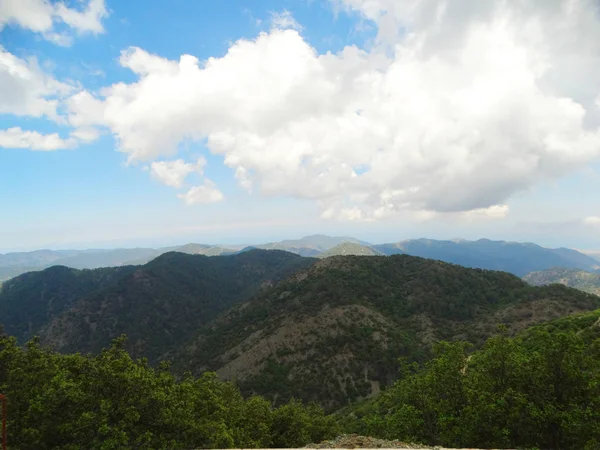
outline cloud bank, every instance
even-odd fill
[[[251,40],[239,40],[232,45],[225,56],[201,61],[187,54],[173,61],[135,47],[122,51],[119,63],[137,76],[136,82],[111,84],[98,93],[80,91],[66,101],[69,124],[80,129],[103,127],[115,136],[119,150],[126,154],[129,162],[150,162],[153,176],[174,187],[181,187],[193,164],[177,158],[182,142],[201,141],[234,172],[240,186],[259,195],[312,199],[320,205],[324,217],[372,221],[406,211],[422,218],[438,214],[462,214],[469,219],[506,217],[508,199],[538,183],[559,178],[579,169],[600,156],[600,23],[597,4],[591,0],[506,1],[392,0],[331,0],[336,8],[374,23],[378,30],[376,44],[367,50],[350,45],[338,53],[319,54],[298,31],[299,26],[288,11],[272,16],[273,28]],[[179,196],[188,204],[217,202],[224,198],[216,185],[207,180]],[[54,110],[42,92],[36,96],[38,114],[51,114]],[[171,157],[172,163],[159,162]]]

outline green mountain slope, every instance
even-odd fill
[[[416,361],[428,359],[432,342],[441,339],[467,339],[477,344],[493,333],[500,322],[508,323],[514,332],[536,323],[576,312],[600,308],[600,298],[562,286],[532,287],[508,273],[469,269],[436,261],[402,255],[368,258],[352,256],[326,258],[245,304],[235,307],[203,329],[175,358],[177,364],[198,373],[205,369],[216,370],[221,377],[237,381],[246,393],[260,393],[280,403],[293,396],[306,400],[316,400],[331,409],[373,394],[397,377],[397,359],[400,355]]]
[[[173,252],[164,254],[111,285],[83,297],[70,309],[49,321],[42,333],[43,342],[51,344],[61,352],[97,352],[114,338],[124,333],[129,336],[128,349],[135,357],[148,357],[150,361],[154,361],[182,344],[201,326],[226,309],[249,298],[261,290],[311,264],[313,260],[285,252],[256,250],[235,255],[209,257],[201,255],[191,255]]]
[[[385,438],[414,439],[420,442],[457,448],[529,448],[598,449],[600,441],[600,359],[598,355],[598,339],[600,335],[600,309],[589,313],[561,318],[528,328],[512,339],[501,328],[479,351],[471,352],[464,342],[437,344],[435,358],[419,366],[403,364],[402,377],[382,394],[335,413],[347,431]]]
[[[123,276],[133,273],[135,268],[130,266],[89,270],[79,270],[61,266],[54,266],[45,270],[23,274],[4,283],[0,288],[0,324],[4,324],[5,332],[16,337],[22,342],[31,338],[50,320],[74,305],[77,300],[105,287],[110,285]]]
[[[539,286],[553,284],[562,284],[577,289],[597,295],[600,295],[600,273],[592,273],[576,269],[560,268],[553,268],[542,271],[530,273],[523,277],[523,280],[534,286]]]

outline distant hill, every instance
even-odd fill
[[[536,323],[581,311],[588,311],[600,307],[600,298],[562,286],[532,287],[509,273],[470,269],[437,261],[401,255],[387,257],[337,256],[323,259],[246,303],[233,308],[201,329],[195,338],[168,359],[173,359],[180,370],[189,369],[197,373],[207,369],[216,371],[223,379],[236,380],[244,392],[264,395],[279,403],[292,397],[317,401],[331,409],[374,394],[397,377],[397,358],[401,356],[421,362],[430,356],[430,344],[439,339],[466,339],[478,345],[495,332],[498,323],[508,323],[513,333]]]
[[[148,357],[151,362],[181,346],[200,327],[228,308],[253,296],[263,289],[312,264],[314,260],[282,251],[256,250],[235,255],[210,257],[173,252],[165,253],[144,266],[130,268],[129,272],[110,283],[69,298],[68,305],[59,311],[43,314],[46,319],[44,326],[14,333],[18,338],[24,338],[37,331],[41,334],[43,342],[53,345],[60,352],[97,352],[123,333],[127,334],[129,338],[127,349],[136,357]],[[27,279],[14,279],[13,290],[17,287],[34,298],[37,293],[38,311],[47,311],[51,306],[44,303],[45,295],[40,296],[40,282],[33,284],[39,273],[31,273]],[[0,294],[0,322],[3,321],[2,310],[6,302],[3,290]],[[105,269],[88,271],[92,274]]]
[[[253,245],[252,248],[269,249],[277,249],[289,251],[304,256],[315,256],[336,246],[345,243],[352,243],[362,245],[371,245],[367,242],[350,237],[333,237],[324,235],[316,234],[293,240],[285,240],[278,242],[273,242],[265,244]]]
[[[579,252],[583,253],[597,261],[600,265],[600,250],[587,250],[585,251],[581,251]]]
[[[0,254],[0,267],[38,267],[50,264],[62,258],[76,254],[76,251],[64,251],[42,250],[35,250],[37,251],[23,252],[17,252],[2,254]]]
[[[545,248],[531,243],[520,243],[482,239],[475,241],[458,240],[454,241],[445,241],[426,239],[417,239],[390,244],[372,245],[376,249],[387,255],[398,254],[406,254],[435,259],[468,267],[507,271],[518,276],[523,276],[530,272],[543,270],[553,267],[567,267],[593,271],[600,268],[600,264],[589,256],[574,250],[562,248],[556,249]]]
[[[174,251],[191,254],[200,254],[208,256],[213,256],[234,253],[238,250],[218,246],[190,243],[182,246],[167,247],[155,249],[150,248],[99,249],[58,251],[44,250],[31,252],[9,253],[0,256],[0,283],[23,273],[39,270],[58,265],[79,269],[91,269],[129,265],[142,265],[167,252]]]
[[[317,255],[317,257],[321,259],[333,256],[343,256],[347,255],[366,256],[383,256],[384,254],[371,246],[363,245],[356,243],[348,242],[344,242]]]
[[[161,254],[160,250],[149,248],[132,248],[130,249],[118,249],[82,251],[81,253],[63,258],[56,261],[53,263],[78,269],[93,269],[103,267],[110,267],[126,265],[130,265],[130,261],[138,259],[151,259]]]
[[[208,256],[214,256],[232,254],[238,252],[235,249],[225,248],[221,246],[217,246],[200,244],[195,244],[191,243],[178,247],[174,248],[173,251],[189,254],[203,255]]]
[[[350,237],[334,237],[316,234],[297,239],[245,246],[231,246],[191,243],[179,246],[156,248],[66,250],[43,250],[27,252],[0,254],[0,283],[19,274],[34,270],[41,270],[56,264],[80,269],[145,264],[162,254],[170,251],[211,256],[229,254],[256,249],[282,250],[308,257],[315,257],[343,244],[353,244],[370,248],[373,254],[381,253],[386,255],[401,254],[430,258],[462,265],[468,267],[507,271],[519,276],[553,267],[575,268],[592,272],[600,270],[600,262],[593,257],[594,253],[587,254],[567,248],[551,249],[532,244],[481,239],[477,241],[455,240],[449,241],[426,239],[418,239],[392,243],[375,245]],[[325,254],[350,254],[360,250],[345,252],[343,251]]]
[[[562,284],[577,289],[597,295],[600,295],[600,273],[592,273],[576,269],[558,268],[547,269],[547,270],[530,273],[523,277],[523,280],[534,286],[539,286],[553,284]]]

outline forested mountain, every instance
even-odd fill
[[[305,400],[318,400],[329,410],[375,393],[398,376],[397,357],[402,356],[415,361],[424,361],[430,356],[431,344],[440,339],[466,339],[477,345],[493,334],[498,323],[508,323],[512,333],[542,321],[581,311],[587,311],[600,307],[600,298],[562,286],[532,287],[508,273],[469,269],[437,261],[402,255],[387,257],[340,256],[323,259],[248,302],[232,309],[202,329],[196,338],[173,358],[179,369],[192,369],[196,374],[206,369],[215,370],[223,379],[236,380],[244,392],[261,394],[277,402],[284,402],[293,396]]]
[[[255,250],[234,255],[209,257],[172,252],[164,254],[144,266],[138,267],[130,273],[111,284],[80,297],[75,305],[49,320],[41,331],[42,341],[51,344],[61,352],[97,352],[124,332],[129,338],[127,349],[136,357],[147,357],[151,362],[182,345],[199,327],[230,307],[249,298],[261,290],[311,264],[313,260],[286,252]],[[0,306],[3,299],[0,293]]]
[[[454,241],[445,241],[426,239],[417,239],[391,244],[376,245],[372,247],[387,255],[398,254],[406,254],[439,260],[461,265],[467,267],[506,271],[521,277],[531,272],[543,270],[554,267],[578,268],[584,270],[597,270],[600,266],[596,260],[582,253],[567,248],[551,249],[542,247],[535,244],[500,241],[494,241],[487,239],[482,239],[475,241],[458,240]]]
[[[0,288],[0,321],[7,333],[18,338],[20,342],[24,342],[40,332],[41,327],[68,309],[74,306],[77,301],[112,284],[120,278],[134,272],[135,267],[129,266],[88,270],[79,270],[61,266],[55,266],[41,271],[25,273],[4,283]]]
[[[594,294],[600,295],[600,273],[592,273],[576,269],[558,268],[553,268],[542,271],[530,273],[523,277],[523,280],[534,286],[539,286],[553,284],[561,284]]]
[[[210,256],[231,254],[252,249],[271,249],[282,250],[308,257],[326,257],[339,254],[386,254],[406,254],[445,261],[469,267],[505,271],[521,276],[533,271],[539,271],[554,267],[576,268],[588,271],[600,271],[600,262],[589,255],[568,248],[548,249],[534,244],[487,240],[469,241],[464,240],[448,241],[425,239],[410,240],[394,243],[374,245],[351,237],[334,237],[318,234],[300,238],[247,246],[234,246],[212,245],[191,243],[179,246],[156,248],[69,250],[59,251],[43,250],[27,252],[0,254],[0,282],[31,270],[41,270],[56,264],[80,269],[145,264],[162,254],[172,251]]]
[[[15,339],[0,336],[0,390],[11,396],[11,430],[21,448],[52,448],[62,445],[109,444],[116,448],[158,448],[303,446],[343,430],[434,445],[521,448],[593,448],[598,439],[600,368],[597,343],[600,312],[571,317],[575,313],[600,308],[600,297],[559,285],[535,287],[508,273],[475,269],[407,255],[377,256],[334,256],[322,259],[305,258],[283,251],[252,250],[231,255],[209,257],[169,252],[144,265],[82,271],[59,266],[23,275],[4,284],[0,293],[0,322],[21,341],[40,331],[42,338],[19,348]],[[316,406],[304,407],[290,398],[317,402],[329,412],[347,406],[336,414],[339,425]],[[219,381],[206,370],[215,370],[220,379],[234,381],[247,399],[243,399],[235,386]],[[39,343],[54,345],[62,354],[40,348]],[[130,339],[117,339],[109,350],[102,350],[124,332]],[[63,354],[81,351],[91,356]],[[188,368],[196,378],[182,375]],[[501,322],[507,326],[495,337]],[[150,359],[132,360],[128,354]],[[560,320],[536,326],[556,317]]]

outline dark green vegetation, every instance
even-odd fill
[[[97,356],[61,355],[45,349],[35,339],[22,348],[17,346],[16,340],[0,333],[0,391],[6,393],[10,399],[9,432],[11,449],[165,449],[297,447],[331,438],[342,430],[390,439],[456,447],[495,448],[543,448],[596,450],[600,444],[600,311],[564,318],[524,330],[517,338],[510,338],[505,328],[486,342],[481,350],[468,354],[469,343],[462,342],[442,342],[435,344],[434,358],[420,365],[400,359],[399,379],[381,394],[367,401],[353,405],[327,417],[317,404],[304,405],[295,399],[277,408],[262,397],[254,396],[244,398],[234,384],[219,381],[214,373],[207,372],[196,378],[189,375],[176,379],[165,362],[153,370],[145,360],[133,360],[124,349],[124,338],[119,338]]]
[[[4,283],[0,288],[0,324],[3,324],[6,332],[24,342],[40,332],[41,328],[50,321],[71,307],[80,299],[110,285],[121,278],[134,272],[135,267],[131,266],[90,270],[78,270],[62,266],[54,266],[43,271],[26,273]]]
[[[600,273],[592,273],[575,269],[557,268],[553,268],[542,271],[533,272],[523,277],[523,280],[534,286],[539,286],[553,284],[561,284],[600,296]]]
[[[0,337],[0,389],[11,397],[10,433],[13,449],[84,448],[121,449],[298,446],[328,438],[339,431],[335,422],[319,408],[335,412],[344,429],[374,436],[448,446],[597,449],[600,438],[600,340],[600,311],[573,317],[562,316],[600,308],[600,297],[559,285],[535,287],[508,273],[469,268],[411,256],[338,256],[317,260],[279,251],[252,250],[233,255],[211,257],[168,252],[145,265],[82,271],[62,267],[26,274],[4,284],[0,293],[0,320],[16,338]],[[35,338],[23,347],[16,346],[39,332],[42,342],[54,345],[61,353],[42,348]],[[122,333],[130,339],[112,341]],[[496,336],[499,323],[507,326]],[[166,360],[172,360],[174,377]]]
[[[338,413],[346,429],[378,437],[413,440],[453,447],[508,448],[600,449],[600,311],[561,319],[528,330],[515,339],[508,338],[504,329],[499,335],[488,340],[481,351],[467,355],[468,344],[443,342],[436,345],[436,357],[422,366],[402,362],[401,378],[383,394],[374,399]]]
[[[313,260],[285,252],[257,250],[236,255],[210,257],[177,253],[164,254],[142,267],[127,267],[79,271],[62,267],[54,267],[44,271],[25,274],[4,284],[0,292],[0,321],[11,335],[15,335],[21,342],[36,334],[41,334],[43,342],[54,345],[61,352],[97,352],[123,333],[130,337],[126,348],[135,356],[145,356],[153,362],[182,345],[200,327],[231,306],[247,299],[264,288],[311,264]]]
[[[116,450],[133,449],[141,450],[209,448],[236,448],[297,447],[332,437],[338,432],[337,424],[316,405],[303,405],[295,400],[276,409],[259,396],[243,399],[235,385],[219,381],[213,373],[206,373],[197,379],[187,375],[178,381],[170,372],[166,363],[154,370],[143,360],[133,360],[124,349],[124,340],[119,338],[97,356],[61,355],[42,348],[34,339],[23,348],[18,347],[15,339],[0,334],[0,391],[8,395],[10,408],[8,418],[9,445],[11,450],[34,450],[56,449],[65,450],[88,449]]]
[[[533,324],[576,312],[593,310],[600,307],[600,298],[562,286],[534,287],[507,273],[470,269],[437,261],[401,255],[386,257],[349,256],[324,259],[244,304],[239,305],[205,327],[174,359],[178,368],[200,373],[204,370],[215,370],[223,379],[236,380],[245,394],[257,393],[279,403],[294,397],[307,401],[317,400],[329,411],[374,394],[398,377],[397,357],[402,356],[411,361],[425,362],[431,355],[432,344],[438,340],[465,339],[478,346],[495,332],[498,323],[508,323],[513,334]]]

